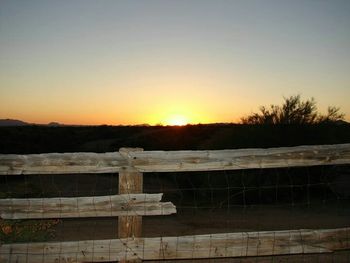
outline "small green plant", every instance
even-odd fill
[[[8,243],[21,242],[25,242],[46,241],[53,238],[55,235],[55,231],[53,227],[57,225],[61,221],[57,219],[45,220],[6,220],[0,219],[0,238],[1,242]]]

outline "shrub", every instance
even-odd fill
[[[326,115],[320,114],[317,110],[316,101],[312,98],[302,102],[300,95],[295,95],[288,98],[284,98],[284,102],[282,106],[276,105],[270,105],[270,107],[260,106],[260,112],[252,114],[246,117],[241,118],[241,123],[246,124],[274,124],[272,125],[281,124],[298,124],[296,125],[312,124],[333,123],[344,120],[344,114],[339,112],[339,108],[332,106],[328,107],[328,111]]]

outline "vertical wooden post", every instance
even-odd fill
[[[128,153],[138,151],[144,151],[140,148],[122,148],[118,151],[128,160],[129,166],[130,167],[126,167],[124,171],[119,172],[119,194],[143,193],[143,174],[134,169],[132,165],[132,159]],[[127,238],[142,237],[142,216],[132,216],[122,216],[118,217],[118,238]],[[127,261],[119,261],[122,262],[141,262],[141,260],[129,260]]]

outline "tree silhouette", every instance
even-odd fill
[[[330,106],[328,108],[327,114],[325,115],[320,114],[317,110],[316,101],[312,98],[302,102],[300,95],[295,95],[288,98],[284,98],[284,102],[282,106],[276,105],[270,105],[270,107],[260,106],[260,112],[252,114],[246,117],[241,118],[241,123],[246,124],[296,124],[301,125],[310,124],[333,123],[339,121],[344,120],[344,114],[339,112],[340,110],[338,107]]]

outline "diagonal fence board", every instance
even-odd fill
[[[116,239],[104,240],[95,240],[60,242],[6,244],[0,245],[0,262],[32,263],[43,262],[47,263],[66,262],[104,262],[139,259],[146,260],[179,259],[222,258],[229,257],[262,256],[316,253],[329,253],[337,250],[350,249],[350,227],[346,228],[313,230],[294,230],[249,232],[169,237]]]
[[[126,194],[106,196],[81,197],[59,198],[39,198],[17,199],[0,199],[0,217],[4,219],[23,219],[46,218],[59,218],[82,217],[97,217],[120,216],[129,216],[140,215],[144,216],[161,215],[167,215],[176,213],[176,207],[170,202],[160,202],[163,194]]]
[[[13,174],[61,174],[84,173],[115,173],[127,170],[131,165],[136,171],[143,172],[168,172],[224,170],[285,167],[302,166],[350,164],[350,144],[336,144],[334,145],[319,145],[273,148],[261,149],[214,150],[206,151],[154,151],[130,152],[127,159],[120,152],[104,153],[60,153],[17,155],[9,154],[11,155],[0,154],[0,175]]]

